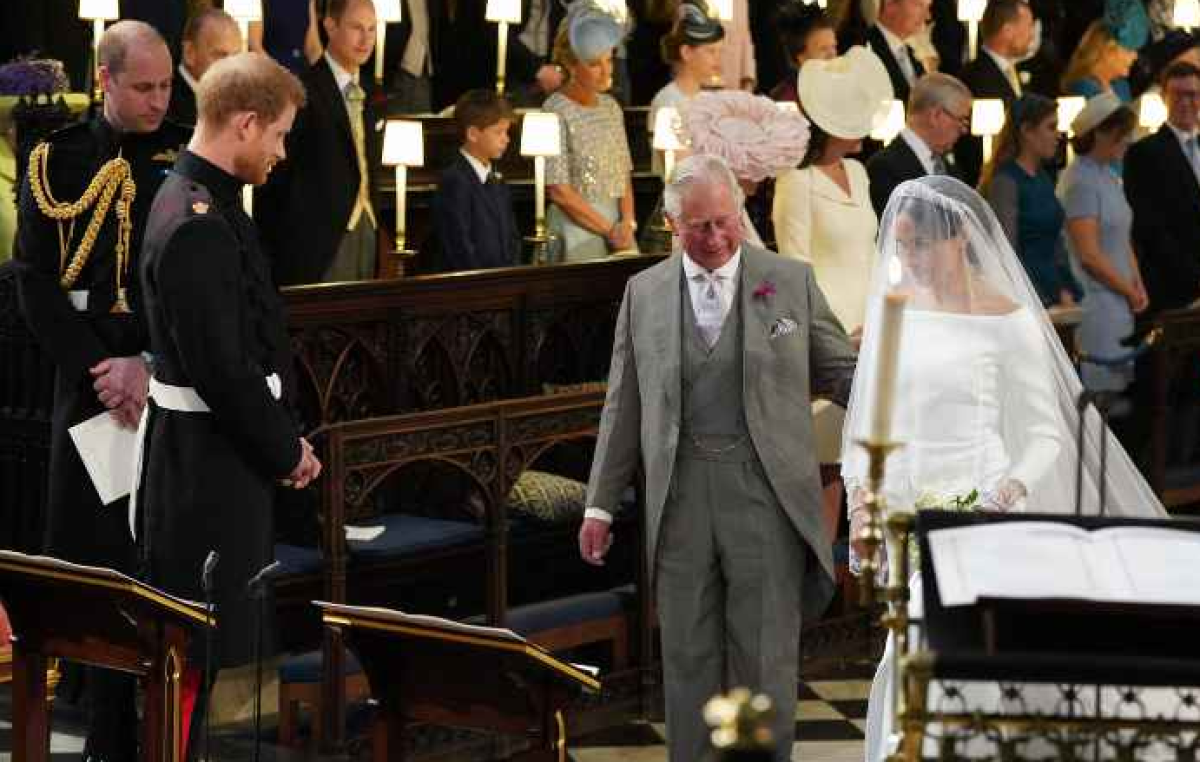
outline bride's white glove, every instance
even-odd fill
[[[1017,506],[1028,494],[1027,488],[1021,481],[1011,478],[1006,478],[1001,481],[994,490],[987,491],[983,495],[980,502],[980,509],[985,511],[1006,512]]]

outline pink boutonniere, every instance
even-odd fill
[[[772,281],[764,280],[756,287],[752,294],[755,299],[765,300],[768,299],[776,294],[776,288]]]

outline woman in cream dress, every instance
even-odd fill
[[[801,107],[811,121],[809,149],[798,167],[778,176],[774,198],[773,219],[779,254],[802,258],[813,266],[817,282],[836,316],[853,336],[864,323],[871,265],[874,260],[877,220],[870,200],[868,175],[862,164],[847,156],[857,153],[881,104],[893,96],[886,69],[876,55],[864,47],[855,47],[838,59],[805,61],[798,78],[798,91]],[[813,407],[818,456],[825,486],[824,505],[831,541],[836,534],[842,487],[835,468],[840,459],[844,410],[827,401],[817,400]]]

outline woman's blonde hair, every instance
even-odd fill
[[[1071,57],[1064,71],[1060,83],[1063,90],[1068,92],[1071,85],[1079,81],[1094,76],[1096,65],[1118,45],[1118,44],[1102,21],[1096,20],[1088,27]]]

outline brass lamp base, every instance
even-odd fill
[[[522,239],[530,247],[530,257],[529,262],[533,265],[543,265],[550,264],[550,244],[558,238],[548,233],[544,235],[538,235],[526,236]]]
[[[414,274],[415,263],[418,252],[405,248],[391,248],[389,253],[395,263],[393,278],[400,278]]]

